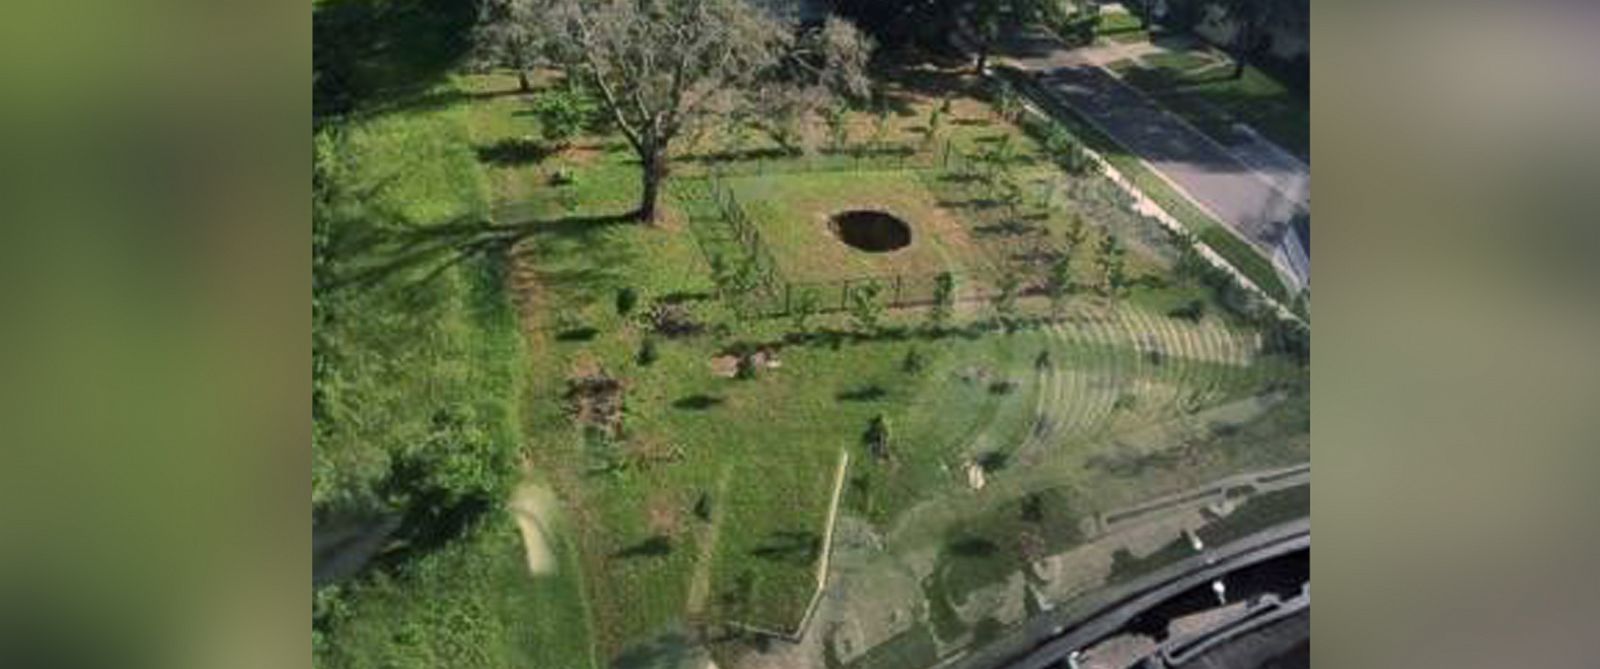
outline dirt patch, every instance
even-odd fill
[[[523,539],[527,564],[530,572],[535,575],[553,575],[557,569],[557,560],[551,547],[552,541],[551,533],[558,506],[554,493],[545,487],[530,483],[524,483],[515,490],[508,506],[516,521]]]
[[[559,154],[561,160],[566,163],[579,166],[590,165],[608,153],[606,146],[603,142],[595,141],[596,142],[574,143],[564,148]]]
[[[602,369],[597,369],[591,373],[568,378],[567,400],[569,412],[580,425],[596,427],[612,438],[621,436],[623,413],[624,384],[619,380],[610,376]]]
[[[712,357],[710,361],[711,373],[716,376],[727,378],[734,378],[738,373],[741,356],[734,354],[725,354]],[[752,364],[761,369],[774,369],[781,368],[782,364],[775,351],[768,349],[760,349],[750,354]]]
[[[682,528],[680,500],[676,496],[660,491],[652,492],[646,504],[647,526],[652,535],[665,536],[676,536]]]

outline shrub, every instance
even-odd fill
[[[680,304],[658,303],[653,306],[649,315],[649,321],[654,332],[670,338],[686,336],[697,334],[704,330],[704,326],[694,319],[685,305]]]
[[[902,363],[902,369],[907,373],[915,375],[924,371],[929,363],[926,356],[918,347],[912,347],[908,351]]]
[[[637,291],[630,287],[626,287],[619,290],[616,295],[615,303],[617,311],[619,315],[625,316],[632,312],[636,305],[639,297]]]
[[[703,521],[708,522],[711,520],[713,512],[713,501],[709,492],[702,492],[699,496],[694,507],[694,514]]]
[[[564,146],[582,130],[587,120],[594,112],[594,105],[581,91],[574,89],[554,90],[541,94],[534,103],[531,110],[539,123],[542,136],[548,141],[557,146]]]
[[[658,358],[658,353],[656,340],[652,337],[646,337],[643,341],[637,356],[637,361],[640,366],[648,366],[654,363]]]
[[[851,316],[858,331],[863,334],[871,334],[876,332],[881,317],[884,310],[884,306],[879,298],[883,287],[875,281],[869,281],[849,289],[849,304]]]
[[[1017,301],[1021,285],[1021,279],[1015,272],[1007,271],[999,277],[998,284],[999,292],[991,303],[995,313],[996,320],[1009,331],[1016,313]]]
[[[1172,317],[1191,321],[1192,322],[1198,322],[1203,318],[1205,311],[1205,303],[1201,300],[1197,299],[1193,299],[1169,311],[1168,315]]]
[[[746,380],[754,379],[757,375],[757,362],[753,353],[747,351],[740,354],[738,360],[735,375],[735,379]]]
[[[810,320],[818,311],[820,304],[820,296],[816,289],[808,288],[801,291],[791,308],[791,316],[793,327],[797,333],[802,334],[806,332]]]
[[[928,324],[931,328],[940,329],[946,325],[952,313],[955,299],[956,289],[955,276],[949,272],[943,272],[936,276],[934,290],[934,303],[928,313]]]
[[[886,460],[890,457],[891,427],[889,420],[885,414],[879,412],[870,422],[864,437],[865,442],[873,456],[880,460]]]
[[[1267,326],[1264,334],[1263,351],[1269,354],[1283,355],[1301,365],[1308,364],[1310,360],[1310,330],[1305,326],[1291,320],[1273,317]]]

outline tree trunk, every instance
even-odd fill
[[[667,170],[667,164],[664,150],[657,148],[651,150],[648,156],[643,157],[642,182],[642,198],[636,216],[640,222],[653,224],[656,220],[658,213],[657,207],[659,196],[660,187],[666,176]]]
[[[1240,27],[1238,33],[1235,37],[1236,45],[1234,56],[1235,62],[1232,78],[1236,80],[1242,78],[1248,53],[1254,48],[1254,44],[1256,32],[1253,25],[1247,20]]]
[[[987,43],[980,45],[977,59],[975,67],[975,73],[981,77],[985,72],[989,53],[989,47]]]
[[[526,70],[518,68],[519,88],[520,92],[525,93],[531,92],[531,84]]]

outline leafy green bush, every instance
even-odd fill
[[[906,373],[914,375],[922,373],[927,368],[928,362],[927,356],[918,348],[913,345],[908,351],[902,363],[902,368]]]
[[[1203,318],[1205,311],[1205,304],[1202,300],[1194,299],[1169,311],[1168,315],[1172,317],[1191,321],[1192,322],[1198,322]]]
[[[640,366],[648,366],[654,363],[659,357],[656,340],[652,337],[647,336],[643,341],[637,356],[637,361]]]
[[[864,439],[872,455],[879,460],[886,460],[890,457],[891,425],[885,413],[879,413],[870,420]]]
[[[622,316],[626,316],[633,311],[638,302],[639,296],[637,291],[631,287],[624,287],[617,292],[615,302],[617,313]]]
[[[882,287],[877,281],[869,281],[853,287],[849,290],[849,308],[852,319],[858,332],[865,334],[872,334],[876,332],[881,317],[885,307],[880,299]]]
[[[595,112],[595,104],[578,89],[556,89],[540,94],[530,109],[539,123],[541,135],[548,141],[557,146],[564,146],[583,129],[588,120]]]
[[[739,355],[735,375],[735,379],[746,380],[754,379],[757,375],[758,366],[754,352],[745,351]]]
[[[928,313],[928,325],[933,329],[942,329],[948,322],[952,314],[956,293],[956,280],[954,275],[948,271],[940,273],[935,279],[934,294],[934,302]]]

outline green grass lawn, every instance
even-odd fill
[[[1148,31],[1140,26],[1140,21],[1136,16],[1123,12],[1102,12],[1096,33],[1100,37],[1117,42],[1131,42],[1148,41],[1150,36]]]
[[[1300,382],[1306,370],[1258,353],[1257,332],[1226,314],[1206,290],[1171,278],[1174,251],[1158,227],[1129,213],[1112,185],[1097,177],[1065,177],[1038,159],[1033,141],[968,96],[953,98],[950,138],[966,152],[1012,136],[1029,201],[1022,209],[1042,240],[1057,240],[1075,216],[1088,224],[1089,246],[1108,233],[1124,241],[1137,287],[1115,304],[1092,293],[1096,272],[1088,249],[1074,252],[1074,276],[1081,285],[1059,320],[1047,320],[1043,298],[1022,299],[1020,315],[1039,319],[1010,333],[979,327],[994,315],[989,305],[962,303],[950,334],[928,335],[920,309],[890,312],[881,332],[856,337],[845,313],[817,317],[804,337],[788,319],[745,319],[717,299],[706,246],[719,242],[702,181],[684,173],[672,181],[659,225],[627,221],[640,187],[631,155],[612,138],[591,135],[529,158],[516,142],[538,132],[519,95],[478,95],[432,109],[381,115],[347,137],[352,181],[376,187],[372,209],[396,217],[385,237],[351,236],[352,261],[371,281],[351,290],[334,330],[345,385],[334,388],[345,417],[317,436],[314,500],[332,499],[353,481],[380,479],[392,455],[429,436],[430,407],[443,401],[472,404],[488,440],[516,452],[563,503],[555,577],[529,577],[513,523],[489,513],[475,530],[401,568],[376,572],[344,586],[318,661],[328,666],[431,665],[584,667],[608,662],[629,646],[687,624],[739,622],[786,630],[797,623],[811,595],[835,467],[842,449],[854,455],[846,485],[845,511],[877,533],[924,538],[946,564],[932,587],[953,602],[1016,571],[1015,534],[1038,531],[1043,551],[1069,546],[1084,515],[1221,469],[1303,456],[1302,442],[1272,438],[1306,431],[1293,418],[1267,422],[1273,410],[1238,409],[1277,385]],[[727,179],[759,224],[786,276],[826,278],[889,271],[924,272],[1015,262],[1032,238],[995,234],[993,207],[972,184],[927,170],[774,173]],[[898,255],[865,257],[829,237],[824,218],[845,206],[890,208],[917,226],[915,244]],[[602,372],[621,382],[620,431],[606,439],[581,423],[567,381]],[[696,336],[657,340],[658,358],[644,365],[638,354],[650,332],[642,313],[658,302],[678,303],[705,329]],[[713,374],[713,359],[735,347],[761,345],[781,363],[742,380]],[[890,130],[911,136],[937,98],[922,83],[895,88],[905,104]],[[924,623],[863,663],[935,656],[934,631]],[[1223,418],[1244,424],[1198,462],[1167,457],[1172,445],[1200,439]],[[889,460],[875,460],[862,440],[870,420],[881,413],[893,425]],[[966,466],[979,460],[993,471],[983,497],[968,489]],[[450,84],[474,93],[504,91],[504,78],[472,77]],[[1168,315],[1192,299],[1208,305],[1197,323]],[[620,315],[616,296],[626,288],[641,295],[636,311]],[[1026,495],[1042,491],[1049,512],[1027,511]],[[557,166],[573,170],[573,184],[551,184]],[[719,146],[715,136],[678,159]],[[469,223],[495,211],[491,226]],[[905,367],[914,350],[922,368]]]
[[[456,473],[464,478],[510,481],[523,446],[524,367],[527,359],[516,313],[504,292],[505,258],[475,251],[458,229],[473,226],[493,200],[461,107],[391,113],[344,125],[333,150],[337,167],[329,173],[338,195],[326,220],[330,238],[327,274],[319,276],[314,341],[319,362],[313,376],[318,398],[313,441],[312,498],[318,509],[381,505],[387,484],[399,476],[396,462],[430,452],[471,469]],[[323,589],[315,661],[323,667],[473,666],[595,666],[586,616],[570,613],[586,610],[574,545],[557,533],[558,574],[536,578],[529,574],[517,529],[503,510],[493,507],[434,549],[407,549],[354,579]],[[454,430],[441,429],[441,415],[460,417]]]
[[[730,179],[729,184],[758,226],[786,278],[798,281],[819,281],[859,275],[901,275],[926,276],[945,271],[962,272],[988,269],[989,261],[957,215],[939,206],[934,195],[925,190],[916,173],[900,171],[864,172],[844,171],[803,174],[777,179],[754,177]],[[828,219],[833,213],[857,209],[886,211],[909,223],[914,235],[909,246],[889,253],[872,253],[847,246],[830,231]]]

